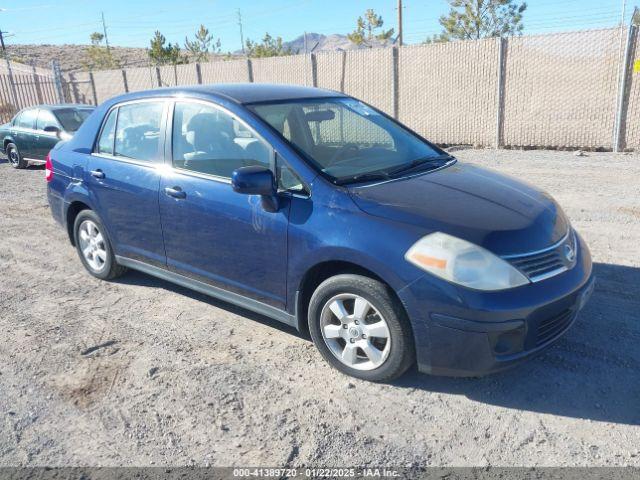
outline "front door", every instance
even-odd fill
[[[278,308],[284,308],[286,302],[288,201],[284,200],[277,212],[267,212],[262,207],[260,197],[233,192],[230,180],[233,169],[253,164],[270,166],[273,153],[270,147],[231,114],[209,103],[184,101],[175,103],[172,133],[172,169],[162,178],[160,188],[160,208],[168,267],[177,272],[235,293],[241,294]]]
[[[159,213],[159,199],[160,169],[163,164],[162,134],[164,127],[167,103],[160,100],[126,103],[112,109],[106,118],[95,150],[89,160],[85,179],[97,212],[107,227],[116,254],[162,267],[166,267],[166,262]]]
[[[37,120],[36,125],[37,134],[34,143],[34,155],[36,159],[44,160],[49,151],[60,141],[59,133],[45,131],[45,127],[53,127],[57,128],[59,132],[62,132],[62,127],[50,110],[40,109]]]

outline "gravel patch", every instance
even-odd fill
[[[598,282],[595,293],[571,331],[545,354],[507,372],[478,379],[435,378],[412,372],[390,386],[353,380],[327,367],[311,343],[291,329],[260,316],[133,271],[115,282],[102,282],[85,273],[63,230],[53,222],[48,208],[42,168],[13,171],[4,160],[0,162],[0,366],[0,465],[42,466],[251,465],[285,466],[422,465],[459,466],[482,465],[580,466],[640,464],[640,156],[589,152],[577,157],[571,152],[464,150],[454,152],[459,158],[510,174],[544,188],[559,201],[592,250]]]

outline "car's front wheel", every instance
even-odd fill
[[[18,149],[16,145],[10,142],[5,149],[8,160],[10,164],[13,168],[19,169],[23,169],[28,166],[28,162],[23,158]]]
[[[312,296],[309,306],[309,325],[312,338],[323,357],[335,368],[351,376],[372,381],[389,381],[403,374],[414,361],[415,355],[412,333],[403,308],[390,290],[385,284],[365,276],[350,274],[342,274],[330,278],[320,284]]]
[[[98,278],[105,280],[113,279],[122,275],[126,270],[126,268],[117,264],[115,258],[106,230],[97,214],[90,210],[82,210],[77,216],[74,223],[75,244],[82,263],[90,274]]]

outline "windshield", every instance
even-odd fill
[[[452,159],[448,155],[407,130],[394,121],[363,103],[351,98],[324,98],[286,102],[255,104],[249,107],[264,120],[282,134],[284,138],[300,150],[324,173],[338,184],[381,178],[390,178],[414,169],[438,167]]]
[[[74,108],[66,108],[62,109],[57,109],[53,112],[65,131],[70,132],[76,132],[87,117],[92,113],[93,109],[85,108],[80,109]]]

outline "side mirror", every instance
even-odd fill
[[[240,168],[233,171],[231,181],[233,190],[238,193],[253,195],[261,195],[262,199],[263,209],[273,212],[278,210],[278,196],[277,198],[273,172],[269,169],[262,166],[255,165]]]
[[[54,133],[59,136],[61,132],[61,130],[56,126],[52,125],[48,125],[44,127],[44,130],[45,132]]]

